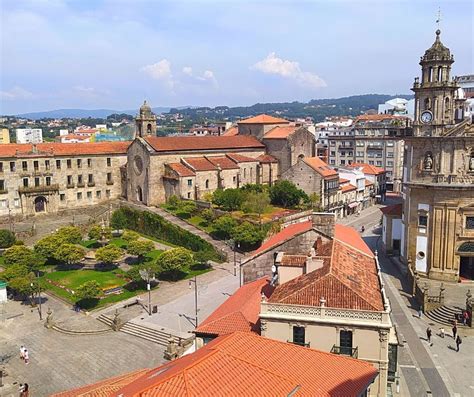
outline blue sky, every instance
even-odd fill
[[[90,0],[1,0],[1,9],[1,102],[0,113],[7,114],[63,108],[90,108],[137,109],[145,97],[154,106],[209,105],[247,105],[259,102],[300,101],[367,93],[408,93],[414,77],[419,74],[418,59],[434,40],[435,22],[438,6],[442,13],[442,40],[455,55],[454,74],[473,73],[473,7],[471,1],[385,0],[242,1]]]

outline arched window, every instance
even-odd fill
[[[209,182],[208,178],[205,182],[205,188],[208,189],[209,189]]]
[[[445,111],[445,115],[446,117],[449,116],[450,110],[450,101],[448,97],[446,97],[445,100],[444,107]]]
[[[431,103],[430,98],[425,98],[424,105],[424,110],[430,110],[431,106]]]
[[[246,168],[244,168],[244,178],[246,178]]]
[[[147,126],[147,133],[150,134],[152,133],[152,126],[153,125],[149,124]]]
[[[431,82],[433,78],[433,68],[431,67],[429,67],[428,72],[428,82]]]

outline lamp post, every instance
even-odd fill
[[[195,328],[199,327],[198,326],[198,295],[197,282],[197,278],[198,277],[194,276],[194,280],[189,279],[189,286],[190,290],[191,288],[192,283],[194,283],[195,293],[194,302],[195,300]]]
[[[38,287],[38,291],[37,291],[39,299],[39,307],[38,309],[40,320],[42,320],[42,311],[41,294],[41,289],[39,281],[39,270],[36,274],[37,283]],[[33,289],[34,285],[33,282],[31,282],[30,285]]]
[[[236,276],[236,249],[241,247],[239,242],[238,244],[235,240],[231,239],[229,241],[229,245],[233,251],[233,263],[234,261],[233,270],[234,276]]]

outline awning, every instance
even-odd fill
[[[348,205],[349,208],[354,208],[358,206],[360,204],[357,202],[353,202],[349,204]]]

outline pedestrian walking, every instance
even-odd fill
[[[29,353],[27,349],[25,347],[24,352],[24,358],[25,364],[29,364]]]
[[[466,309],[463,314],[463,324],[466,325],[468,324],[469,317],[469,313]]]
[[[462,342],[462,340],[460,336],[458,334],[456,340],[456,344],[457,350],[455,351],[459,352],[459,347]]]
[[[29,395],[29,386],[26,382],[23,386],[23,390],[20,394],[20,397],[28,397]]]
[[[23,360],[24,360],[24,353],[26,349],[25,348],[22,344],[20,347],[20,359]]]
[[[418,316],[421,320],[422,314],[422,307],[420,304],[418,311]]]
[[[453,339],[455,339],[456,341],[457,329],[457,323],[455,320],[453,327],[452,326]]]
[[[426,330],[426,332],[428,343],[430,343],[430,347],[432,345],[431,341],[432,331],[430,327],[429,326]]]
[[[440,337],[443,338],[445,337],[445,331],[444,327],[441,327],[440,330]]]

